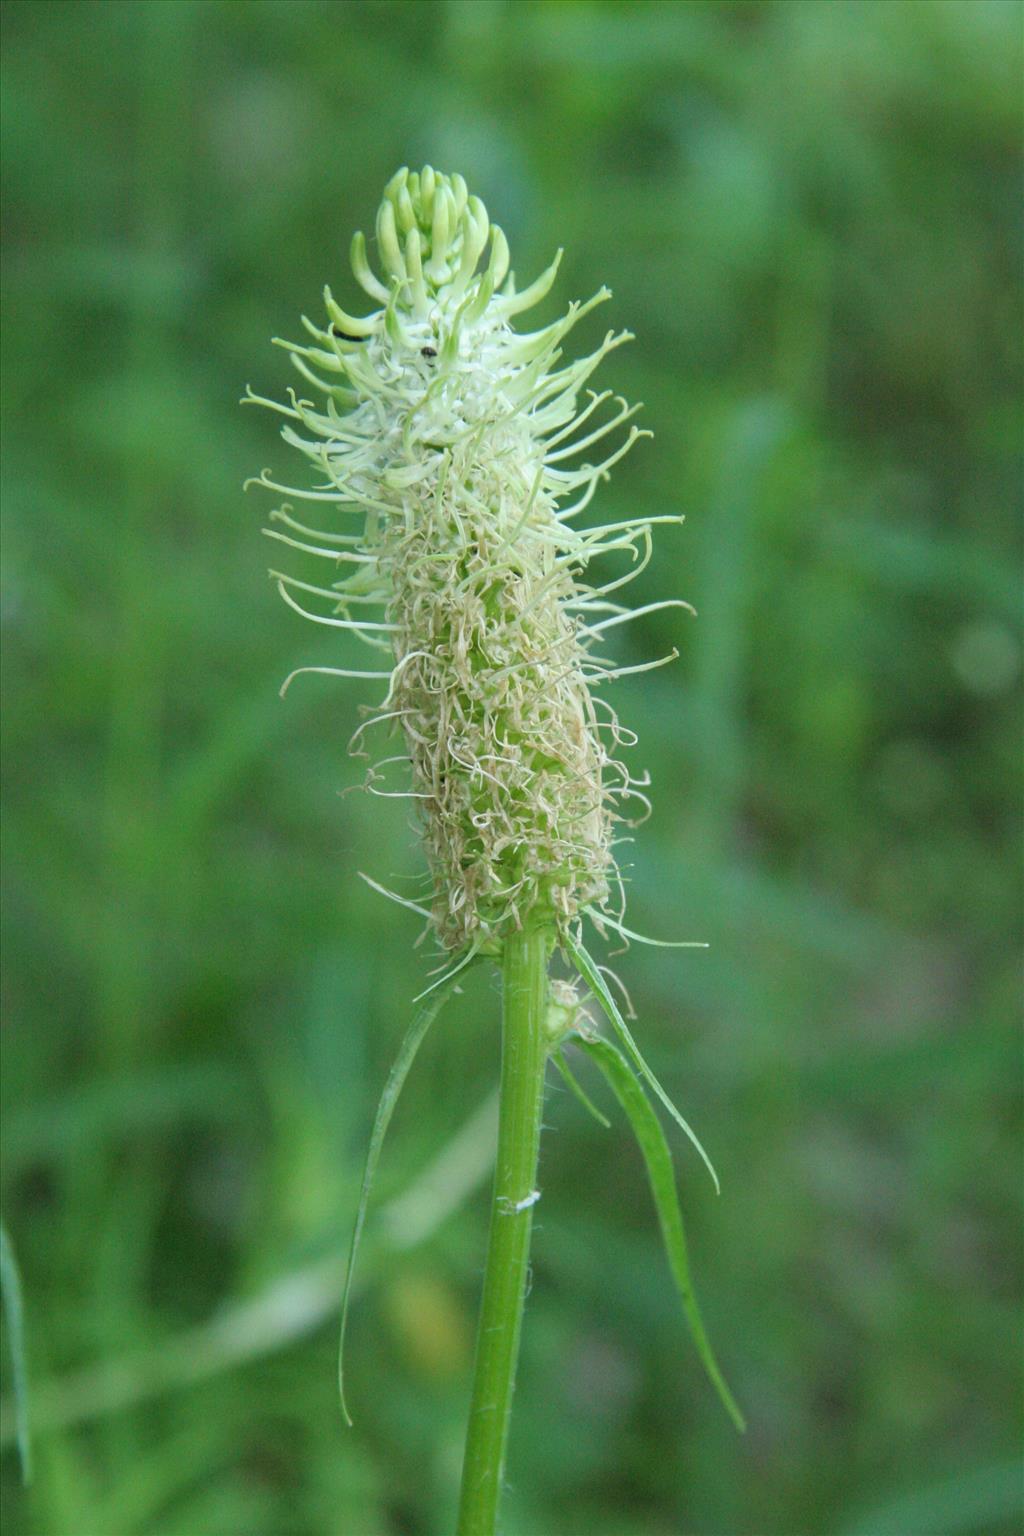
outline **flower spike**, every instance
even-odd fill
[[[576,525],[597,487],[640,435],[624,400],[583,390],[590,373],[629,333],[609,333],[588,357],[561,362],[567,335],[609,292],[571,303],[562,318],[532,333],[513,330],[513,317],[537,304],[553,286],[562,255],[518,294],[510,282],[507,238],[461,177],[401,168],[388,183],[376,217],[376,272],[361,234],[352,239],[351,269],[375,309],[353,315],[324,288],[325,324],[304,321],[308,342],[280,342],[323,401],[260,402],[285,413],[282,435],[314,466],[314,483],[290,488],[264,472],[259,482],[289,499],[272,513],[269,535],[307,561],[335,562],[337,583],[274,574],[284,602],[309,620],[393,653],[394,669],[382,677],[392,728],[403,734],[433,882],[430,906],[435,937],[452,960],[517,930],[528,913],[544,913],[563,941],[583,914],[623,932],[613,848],[621,806],[645,801],[617,752],[632,736],[595,713],[598,686],[670,659],[616,666],[595,649],[631,612],[604,599],[645,567],[655,518],[640,516],[589,530]],[[313,528],[291,514],[290,502],[319,502]],[[345,665],[299,668],[298,672],[374,677]],[[604,559],[626,556],[626,571],[604,570]],[[580,464],[587,451],[607,441],[612,449]],[[588,566],[601,559],[601,581],[588,583]]]

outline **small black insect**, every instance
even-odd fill
[[[421,356],[428,358],[433,358],[437,356],[437,352],[436,349],[430,346],[426,346],[421,349]]]
[[[331,332],[336,337],[352,342],[359,342],[366,338],[364,338],[348,334],[343,331],[336,325],[332,325]]]

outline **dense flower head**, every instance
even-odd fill
[[[608,471],[640,435],[635,426],[603,461],[570,464],[634,413],[621,401],[583,388],[604,356],[629,336],[609,332],[593,353],[565,364],[560,343],[581,317],[609,296],[605,289],[542,330],[523,334],[511,322],[550,291],[559,258],[530,286],[517,292],[505,237],[461,179],[426,168],[418,174],[402,170],[388,184],[375,224],[380,277],[372,270],[362,234],[352,240],[352,272],[377,308],[363,318],[346,313],[325,289],[326,324],[304,323],[312,344],[282,343],[316,400],[290,393],[287,405],[260,400],[287,418],[281,435],[308,459],[318,479],[312,487],[289,489],[262,474],[260,484],[330,510],[331,528],[311,528],[287,502],[271,513],[269,536],[333,568],[336,580],[313,581],[274,571],[283,598],[313,621],[348,631],[389,657],[386,671],[363,673],[328,667],[299,669],[387,679],[385,694],[357,730],[353,745],[361,752],[377,726],[399,730],[405,751],[376,762],[367,781],[372,792],[408,794],[419,806],[430,868],[429,916],[442,946],[454,952],[489,944],[539,910],[563,932],[585,911],[617,928],[624,903],[613,856],[615,824],[643,794],[616,753],[631,740],[599,690],[624,670],[597,653],[606,631],[634,616],[613,597],[647,563],[653,521],[643,517],[597,527],[574,526]],[[585,578],[591,559],[624,551],[631,564],[594,587]],[[390,790],[387,770],[400,761],[411,773],[406,789]]]

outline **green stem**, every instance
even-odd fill
[[[539,1147],[546,1056],[547,963],[554,936],[548,925],[529,924],[505,941],[503,956],[503,1017],[499,1131],[488,1248],[476,1350],[474,1381],[466,1443],[457,1536],[494,1536],[502,1483],[526,1285]]]

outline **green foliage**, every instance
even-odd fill
[[[443,984],[431,991],[429,1000],[417,1010],[408,1028],[390,1071],[376,1111],[365,1163],[351,1239],[344,1287],[342,1293],[339,1338],[338,1384],[341,1408],[347,1424],[352,1423],[344,1392],[344,1352],[346,1324],[357,1255],[370,1197],[383,1144],[394,1110],[406,1079],[425,1036],[456,984],[453,976],[445,978]]]
[[[623,1044],[634,1067],[693,1145],[710,1173],[716,1192],[720,1192],[719,1179],[714,1167],[695,1132],[674,1104],[648,1065],[612,996],[608,985],[593,959],[583,946],[568,939],[566,949],[581,977],[591,989],[607,1019]]]
[[[578,1042],[580,1048],[593,1058],[607,1079],[628,1118],[643,1156],[670,1267],[699,1357],[723,1404],[739,1431],[745,1430],[745,1421],[722,1375],[706,1332],[692,1283],[684,1227],[677,1194],[672,1158],[663,1129],[631,1065],[615,1046],[604,1039],[581,1037]]]
[[[10,1341],[14,1405],[15,1436],[23,1479],[26,1484],[31,1483],[31,1439],[27,1355],[25,1337],[24,1310],[21,1281],[13,1248],[6,1230],[0,1223],[0,1295]]]
[[[264,461],[287,467],[239,392],[280,393],[287,362],[264,345],[330,284],[351,309],[344,244],[400,163],[461,169],[507,232],[524,282],[564,245],[559,295],[614,288],[616,321],[637,333],[615,379],[657,434],[605,487],[601,520],[685,512],[634,589],[638,602],[691,598],[700,620],[663,610],[613,632],[624,665],[680,649],[679,664],[616,685],[654,784],[654,817],[628,849],[631,928],[709,940],[709,952],[634,950],[611,962],[633,995],[644,1057],[717,1155],[722,1199],[683,1157],[681,1193],[707,1325],[750,1425],[741,1439],[715,1406],[686,1343],[635,1151],[551,1087],[505,1520],[508,1536],[816,1536],[831,1530],[1008,1536],[1020,1526],[1019,1483],[1007,1471],[1020,1443],[1017,988],[1020,689],[1020,7],[997,0],[896,3],[304,3],[10,3],[4,11],[4,1095],[2,1209],[19,1258],[31,1352],[34,1482],[22,1488],[11,1419],[1,1509],[9,1536],[434,1536],[453,1522],[485,1221],[499,1001],[480,964],[424,1044],[395,1116],[355,1292],[346,1371],[358,1424],[340,1420],[334,1359],[344,1261],[374,1107],[427,968],[416,924],[352,875],[407,893],[420,865],[402,806],[349,793],[353,693],[318,677],[279,701],[276,686],[296,665],[359,665],[355,644],[303,624],[277,601],[243,478]]]

